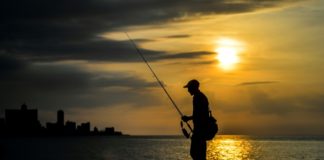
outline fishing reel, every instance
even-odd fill
[[[184,136],[189,139],[190,137],[191,139],[192,134],[192,130],[189,124],[187,123],[186,123],[188,126],[190,130],[190,132],[188,132],[184,126],[182,119],[180,123],[181,129],[182,131]]]

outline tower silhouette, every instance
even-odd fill
[[[59,127],[63,127],[64,125],[64,111],[62,110],[58,110],[57,113],[57,124]]]

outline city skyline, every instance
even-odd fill
[[[57,117],[56,122],[45,122],[46,124],[45,126],[41,125],[41,124],[38,118],[38,109],[29,109],[25,102],[24,104],[22,104],[20,109],[6,109],[4,118],[0,117],[0,135],[5,136],[104,136],[123,135],[123,133],[119,131],[115,131],[115,127],[107,127],[103,129],[98,129],[95,125],[92,130],[91,124],[89,121],[85,122],[81,122],[78,126],[76,122],[70,120],[64,121],[64,110],[57,110]]]

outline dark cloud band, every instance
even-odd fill
[[[193,0],[186,1],[178,0],[141,0],[137,1],[127,0],[122,1],[108,0],[86,0],[82,1],[76,0],[49,0],[45,1],[41,0],[26,1],[22,0],[16,0],[14,1],[6,1],[1,4],[0,46],[0,50],[12,54],[22,55],[27,58],[42,61],[55,61],[63,59],[88,60],[101,60],[123,62],[135,61],[136,59],[128,44],[124,42],[109,41],[98,38],[98,35],[106,32],[118,30],[128,26],[154,24],[169,21],[175,21],[183,16],[213,14],[224,14],[248,12],[259,9],[272,7],[284,4],[293,1],[270,1],[266,0],[262,1],[219,1],[203,0],[199,1]],[[189,35],[176,35],[168,38],[183,38]],[[154,55],[166,53],[158,53],[154,51],[144,51]]]

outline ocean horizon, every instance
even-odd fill
[[[42,160],[40,159],[54,160],[58,159],[63,160],[124,160],[128,159],[141,160],[190,160],[189,150],[190,148],[190,140],[178,135],[133,135],[131,136],[89,136],[67,137],[14,137],[0,138],[0,145],[1,159],[8,160],[17,160],[21,159]],[[320,160],[324,159],[324,136],[260,136],[238,135],[218,135],[212,140],[207,142],[207,160],[243,160],[247,159],[264,160],[296,160],[300,159],[313,160]]]

